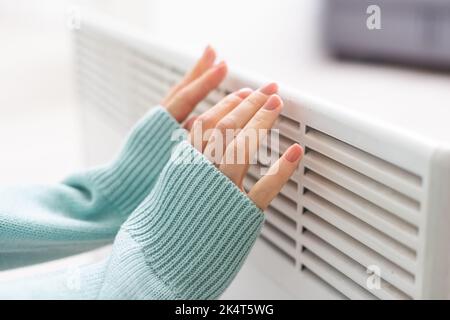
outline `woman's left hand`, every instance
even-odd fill
[[[207,46],[202,56],[197,62],[190,72],[188,72],[180,82],[171,89],[161,103],[174,118],[181,124],[194,109],[198,103],[202,101],[211,91],[218,87],[225,77],[227,73],[227,67],[224,61],[215,65],[216,53],[212,47]]]

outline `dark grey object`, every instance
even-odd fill
[[[326,46],[331,53],[341,57],[384,61],[418,65],[443,69],[450,69],[450,0],[326,0],[324,8],[324,35]],[[370,30],[367,26],[367,19],[372,15],[367,13],[367,8],[372,5],[377,5],[381,10],[381,29]]]

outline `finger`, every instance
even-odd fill
[[[218,122],[252,93],[252,90],[248,88],[244,88],[228,95],[211,108],[198,117],[196,122],[194,123],[193,128],[189,137],[189,142],[201,152],[203,151],[210,137],[208,135]]]
[[[267,100],[269,96],[278,90],[278,86],[273,82],[262,87],[248,96],[244,101],[225,116],[217,123],[216,127],[217,135],[221,135],[222,146],[217,145],[219,139],[215,139],[215,149],[223,151],[220,154],[215,156],[214,161],[216,163],[220,163],[223,154],[230,142],[233,141],[239,130],[243,128],[247,123],[264,104]],[[211,145],[209,141],[207,145]]]
[[[198,116],[191,116],[193,117],[189,117],[184,123],[183,128],[188,131],[192,131],[191,130],[195,121],[197,120]]]
[[[266,175],[261,178],[251,189],[248,194],[248,196],[257,206],[263,210],[265,210],[281,190],[285,184],[296,170],[303,154],[303,150],[300,145],[296,144],[290,146],[282,156],[269,170]]]
[[[201,58],[197,62],[190,72],[187,73],[181,81],[172,88],[162,102],[162,105],[166,105],[170,103],[170,100],[174,97],[177,92],[190,83],[199,77],[210,68],[212,67],[216,58],[216,52],[212,47],[208,45],[205,49]]]
[[[264,86],[251,94],[238,106],[234,109],[225,117],[218,123],[218,128],[236,129],[240,129],[244,127],[248,122],[264,104],[268,100],[269,96],[277,92],[278,87],[275,83],[271,83]]]
[[[265,137],[268,131],[273,125],[282,109],[283,104],[281,98],[277,95],[272,95],[263,106],[239,133],[231,144],[226,149],[224,157],[221,162],[220,171],[230,178],[236,185],[240,186],[244,177],[247,172],[250,162],[256,154],[259,146],[259,141]]]
[[[204,99],[207,95],[219,85],[225,77],[227,72],[227,67],[224,61],[214,67],[207,70],[206,72],[176,93],[172,100],[167,106],[167,111],[179,122],[183,122],[199,102]]]

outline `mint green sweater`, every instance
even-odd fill
[[[264,218],[262,212],[229,180],[184,140],[172,141],[172,133],[180,126],[161,106],[153,109],[135,126],[118,156],[110,164],[73,175],[61,183],[50,186],[16,187],[0,188],[0,271],[59,258],[104,245],[113,241],[112,254],[104,261],[80,267],[75,274],[76,280],[66,270],[19,280],[0,282],[0,298],[77,299],[213,299],[219,297],[236,275],[258,235]]]

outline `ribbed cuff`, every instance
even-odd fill
[[[173,292],[175,296],[184,299],[208,299],[217,298],[231,282],[243,263],[258,235],[264,219],[262,211],[225,176],[194,148],[186,142],[182,142],[174,148],[173,156],[161,174],[151,193],[135,211],[123,227],[142,248],[148,265]]]
[[[125,215],[130,214],[149,193],[157,178],[167,162],[170,158],[172,149],[180,140],[174,139],[173,134],[180,126],[172,116],[166,112],[163,107],[158,106],[149,111],[135,126],[130,133],[123,148],[117,157],[107,166],[91,171],[89,175],[90,178],[104,196],[110,201],[112,206],[116,208]]]

